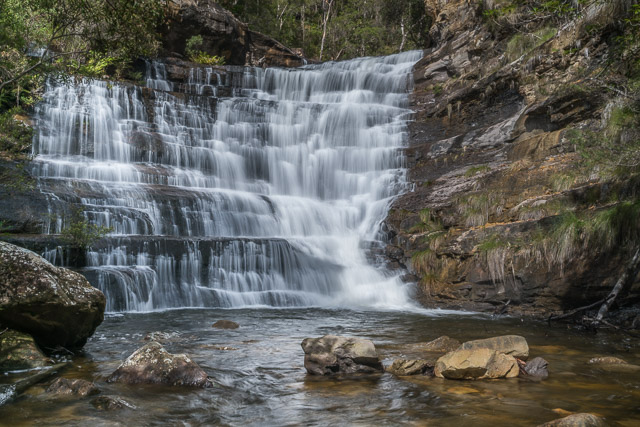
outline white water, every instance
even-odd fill
[[[97,81],[68,85],[50,85],[38,110],[35,168],[41,190],[50,195],[50,213],[69,212],[69,204],[82,204],[86,218],[115,231],[88,253],[87,277],[108,296],[107,311],[143,311],[175,307],[326,306],[396,308],[409,306],[407,290],[397,277],[369,263],[364,250],[380,240],[380,227],[393,197],[406,189],[401,148],[405,142],[410,70],[422,54],[418,50],[382,58],[367,58],[288,69],[231,68],[228,72],[194,68],[188,80],[180,85],[166,81],[163,64],[149,64],[146,89]],[[51,220],[46,232],[58,233],[68,220],[59,214]]]

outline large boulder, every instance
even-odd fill
[[[511,356],[487,348],[467,349],[460,349],[446,354],[437,360],[435,367],[435,375],[442,378],[453,379],[489,379],[510,378],[517,377],[519,373],[519,367],[515,358]]]
[[[322,375],[381,372],[384,370],[372,341],[364,339],[328,335],[318,338],[305,338],[301,344],[305,354],[304,365],[308,373],[315,375]]]
[[[592,414],[586,413],[579,413],[577,414],[573,414],[563,418],[558,419],[542,424],[537,427],[603,427],[607,425],[602,419]]]
[[[157,342],[151,342],[132,353],[111,375],[106,382],[115,382],[129,384],[160,384],[174,386],[212,387],[212,382],[201,367],[184,354],[172,354],[167,352],[162,345]]]
[[[489,349],[524,360],[528,359],[529,353],[529,347],[525,338],[517,335],[507,335],[471,341],[463,343],[460,347],[460,349]]]
[[[294,67],[303,65],[304,59],[293,51],[272,38],[258,32],[250,30],[246,24],[237,19],[234,15],[211,0],[173,0],[171,6],[166,26],[163,32],[162,41],[165,49],[170,56],[175,53],[184,54],[187,40],[194,36],[201,36],[203,41],[202,49],[209,54],[221,56],[225,58],[227,65],[273,66]]]
[[[0,332],[0,371],[38,368],[51,365],[52,361],[45,356],[37,346],[32,337],[27,334],[8,329]]]
[[[51,349],[61,346],[70,349],[81,348],[103,320],[106,300],[102,292],[95,288],[80,274],[67,269],[54,266],[35,253],[11,244],[0,242],[0,323],[16,330],[30,334],[42,348]]]

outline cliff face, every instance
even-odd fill
[[[599,129],[620,100],[616,92],[607,89],[619,75],[608,66],[613,55],[612,43],[629,2],[595,2],[571,20],[535,20],[514,12],[486,13],[499,2],[427,1],[427,6],[435,21],[430,32],[432,46],[415,68],[412,101],[415,117],[409,128],[408,168],[414,190],[396,199],[386,223],[392,237],[386,255],[411,271],[407,279],[419,282],[421,302],[429,306],[543,315],[592,303],[606,296],[626,262],[626,252],[585,245],[563,228],[565,216],[575,217],[610,206],[612,194],[635,193],[637,186],[629,179],[610,180],[600,176],[584,176],[579,167],[581,159],[569,129]],[[632,301],[637,292],[635,288],[627,301]]]
[[[163,33],[163,47],[169,57],[175,54],[184,55],[186,43],[191,36],[201,36],[203,40],[202,49],[207,53],[224,57],[227,64],[236,65],[296,67],[304,64],[304,59],[274,39],[258,32],[250,30],[246,24],[241,22],[231,13],[212,1],[208,0],[172,0],[169,4],[170,8],[169,19]]]

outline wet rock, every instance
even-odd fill
[[[443,336],[424,344],[423,348],[425,351],[436,352],[449,352],[455,350],[460,347],[461,344],[460,341],[451,338],[447,336]]]
[[[136,409],[136,407],[122,398],[118,396],[105,395],[107,396],[101,396],[94,399],[91,402],[94,407],[99,410],[108,411],[126,409]]]
[[[180,334],[176,332],[167,332],[156,331],[148,333],[144,338],[144,341],[153,341],[160,342],[173,341],[177,340]]]
[[[30,335],[8,329],[0,333],[0,371],[5,371],[37,368],[51,365],[52,361],[43,354]]]
[[[515,335],[508,335],[464,342],[459,349],[487,349],[494,350],[500,353],[526,360],[529,354],[529,347],[525,338]]]
[[[397,359],[385,370],[397,376],[425,375],[430,376],[434,376],[434,367],[432,362],[424,359]]]
[[[600,365],[607,364],[628,364],[628,362],[624,361],[625,360],[615,357],[608,356],[606,357],[595,357],[589,360],[588,364],[596,364]]]
[[[320,338],[307,338],[302,341],[302,347],[305,353],[304,365],[308,373],[316,375],[323,375],[361,373],[371,373],[380,372],[384,370],[372,341],[364,339],[326,335]]]
[[[46,392],[58,395],[73,395],[83,397],[100,393],[100,391],[94,383],[80,379],[69,379],[60,377],[53,382],[47,389]]]
[[[212,387],[212,383],[200,366],[195,363],[187,356],[183,354],[170,354],[158,342],[151,342],[131,354],[112,374],[106,382],[116,382],[128,384],[160,384],[174,386]]]
[[[70,349],[82,347],[103,319],[105,304],[105,296],[97,289],[92,287],[82,275],[64,268],[57,268],[33,252],[4,242],[0,242],[0,322],[13,329],[30,334],[40,346],[46,349],[60,346]]]
[[[235,329],[239,328],[239,324],[235,322],[228,320],[217,320],[212,326],[213,328],[226,329]]]
[[[607,425],[602,419],[592,414],[584,413],[578,413],[562,418],[558,419],[542,424],[537,427],[603,427]]]
[[[501,353],[487,348],[467,349],[461,349],[448,353],[437,360],[435,367],[435,375],[442,378],[455,379],[487,379],[510,378],[517,377],[519,373],[519,368],[516,359],[512,356]]]
[[[536,357],[525,364],[524,370],[528,376],[543,379],[547,378],[549,374],[548,371],[548,362],[544,359],[540,357]]]

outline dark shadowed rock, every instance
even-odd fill
[[[235,322],[228,320],[217,320],[212,326],[213,328],[224,329],[235,329],[239,328],[239,324]]]
[[[502,336],[470,341],[463,343],[460,347],[460,349],[489,349],[524,360],[528,359],[529,349],[527,342],[524,337],[513,335],[505,335],[507,336]]]
[[[12,328],[32,335],[39,345],[46,348],[53,348],[60,346],[67,348],[81,348],[102,321],[105,307],[105,297],[99,290],[91,286],[81,274],[62,268],[57,268],[33,252],[4,242],[0,242],[0,322]]]
[[[548,362],[544,359],[540,357],[536,357],[525,364],[524,370],[528,376],[543,379],[547,378],[549,374],[548,371]]]
[[[434,363],[425,359],[397,359],[385,370],[397,376],[425,375],[430,376],[434,376]]]
[[[542,424],[537,427],[603,427],[607,425],[602,419],[592,414],[584,413],[578,413],[562,418],[558,419]]]
[[[47,393],[59,395],[73,395],[83,397],[100,393],[100,391],[94,383],[80,379],[69,379],[60,377],[53,382],[47,389]]]
[[[37,368],[52,365],[52,361],[43,354],[30,335],[8,329],[0,333],[0,371],[4,371]]]
[[[510,378],[517,377],[519,373],[519,367],[515,358],[488,348],[465,349],[461,349],[448,353],[437,360],[435,367],[435,375],[442,378],[455,379],[489,379]]]
[[[152,342],[137,350],[126,359],[107,380],[107,382],[116,382],[128,384],[161,384],[173,386],[210,387],[213,385],[201,367],[184,354],[170,354],[158,342]]]
[[[209,54],[221,56],[225,58],[227,64],[234,65],[275,66],[293,67],[303,65],[304,59],[274,39],[258,32],[250,30],[246,24],[241,22],[231,13],[212,1],[208,0],[195,1],[191,0],[174,0],[171,4],[168,22],[162,38],[164,47],[169,54],[175,53],[184,54],[187,40],[193,36],[201,36],[203,40],[202,49]]]
[[[301,344],[305,354],[304,365],[308,373],[316,375],[323,375],[380,372],[384,370],[372,341],[363,339],[327,335],[320,338],[305,338]]]
[[[118,396],[105,395],[107,396],[101,396],[94,399],[91,402],[94,407],[99,410],[108,411],[126,409],[136,409],[136,407],[122,398]]]

